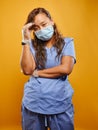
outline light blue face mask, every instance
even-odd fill
[[[47,41],[52,38],[52,37],[54,33],[54,29],[52,25],[50,25],[42,29],[35,32],[35,34],[37,37],[39,39],[43,41]]]

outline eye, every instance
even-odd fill
[[[43,23],[42,25],[44,28],[47,24],[48,23]]]
[[[33,31],[38,31],[40,29],[37,27],[32,28],[35,30]]]

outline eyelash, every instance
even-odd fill
[[[36,31],[40,28],[36,27],[35,26],[34,31]]]
[[[46,23],[45,23],[43,24],[42,25],[42,26],[46,26]]]

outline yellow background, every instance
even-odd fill
[[[0,3],[0,130],[21,130],[21,101],[23,94],[23,87],[25,82],[27,81],[28,77],[24,76],[20,71],[20,66],[19,66],[21,50],[21,29],[26,19],[28,14],[33,8],[38,7],[43,7],[49,10],[54,20],[57,24],[59,29],[64,36],[73,37],[75,42],[75,46],[77,59],[77,63],[74,68],[73,72],[70,76],[70,81],[75,91],[73,99],[75,110],[75,130],[98,130],[98,1],[96,0],[15,0],[17,1],[11,0],[2,0]]]

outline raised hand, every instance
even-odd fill
[[[31,39],[31,35],[30,35],[32,30],[30,28],[32,27],[33,23],[29,23],[25,25],[24,25],[22,29],[22,38],[23,42],[25,40],[30,40]]]

